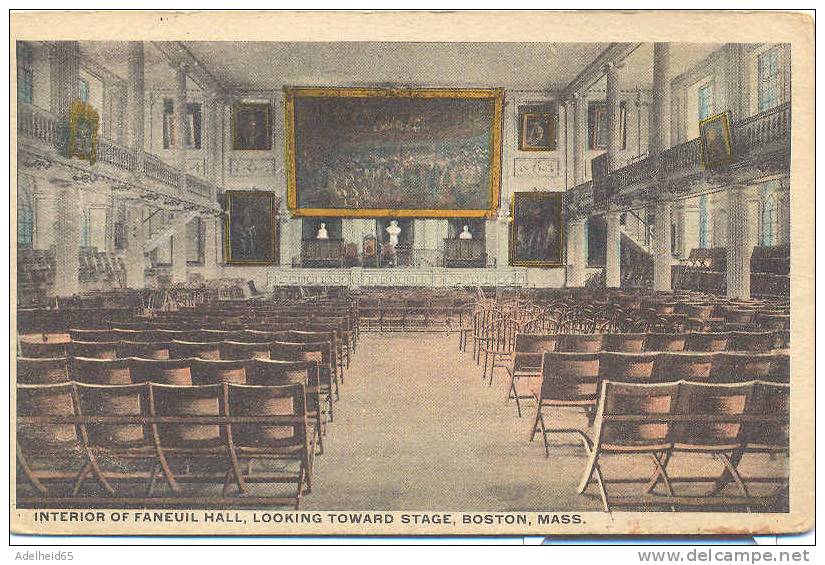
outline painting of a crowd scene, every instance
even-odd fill
[[[511,265],[530,266],[546,266],[555,267],[563,265],[563,219],[562,215],[563,193],[557,192],[517,192],[513,194],[510,252],[510,261]]]
[[[295,215],[311,216],[480,217],[492,215],[499,199],[502,91],[497,89],[366,89],[344,88],[287,88],[286,94],[287,161],[289,205]]]

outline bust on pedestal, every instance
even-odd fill
[[[317,233],[317,237],[315,237],[319,240],[325,240],[329,239],[328,233],[326,228],[326,224],[322,222],[321,224],[320,222],[320,227]]]
[[[458,237],[459,239],[470,240],[473,238],[472,234],[469,230],[469,226],[464,224],[462,232],[460,233]]]
[[[401,228],[398,226],[398,222],[395,220],[391,220],[389,226],[385,229],[389,236],[389,244],[394,248],[398,245],[399,241],[399,236],[401,232]]]

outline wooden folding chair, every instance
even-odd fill
[[[68,331],[72,341],[89,342],[107,342],[116,341],[118,338],[114,335],[110,329],[82,329],[70,328]]]
[[[183,491],[179,483],[185,481],[223,484],[224,495],[233,477],[239,483],[241,475],[234,452],[227,448],[226,425],[220,421],[226,414],[226,384],[184,386],[149,383],[149,416],[153,418],[150,425],[151,434],[162,474],[173,493],[180,495]],[[193,463],[201,463],[201,472],[192,472]],[[214,474],[215,465],[223,471]]]
[[[198,342],[174,341],[170,343],[169,351],[169,355],[171,359],[194,358],[216,360],[221,358],[220,346],[221,342]]]
[[[648,334],[642,333],[619,333],[617,334],[607,334],[603,335],[602,350],[606,352],[633,353],[641,353]]]
[[[53,489],[58,485],[68,483],[72,487],[69,493],[62,496],[76,496],[81,487],[89,466],[97,481],[107,494],[113,494],[114,490],[102,474],[96,460],[84,442],[77,417],[77,400],[74,383],[31,385],[18,384],[16,389],[17,407],[17,424],[16,437],[17,464],[22,472],[20,476],[25,477],[37,493],[30,496],[18,496],[18,504],[49,504],[48,500],[62,495]]]
[[[68,367],[70,379],[80,383],[106,385],[123,385],[132,384],[131,365],[131,359],[126,358],[114,359],[105,359],[74,357],[69,360]]]
[[[160,468],[149,432],[149,426],[140,421],[147,414],[148,390],[146,384],[90,384],[78,383],[76,387],[78,400],[78,415],[91,420],[81,427],[85,443],[97,462],[101,476],[113,487],[119,481],[132,482],[136,480],[148,480],[147,495],[151,495],[155,479]],[[85,471],[78,482],[82,483],[93,470],[91,461],[86,464]],[[151,461],[151,470],[138,470],[135,465]],[[114,418],[115,422],[99,421],[107,418]]]
[[[73,341],[67,345],[67,356],[76,357],[81,357],[107,359],[114,359],[118,357],[118,349],[119,342],[114,341],[108,342],[89,342]]]
[[[191,366],[193,359],[187,359],[150,360],[151,359],[130,358],[129,365],[133,383],[153,383],[184,386],[192,385]]]
[[[506,368],[510,377],[510,386],[508,390],[508,401],[515,398],[518,416],[522,417],[521,400],[528,398],[533,398],[533,394],[524,395],[519,389],[518,382],[526,380],[541,380],[542,353],[555,351],[557,338],[556,334],[537,334],[517,333],[515,339],[515,343],[512,358]]]
[[[328,417],[331,423],[334,419],[334,404],[333,400],[338,398],[338,383],[337,374],[330,363],[333,357],[330,344],[326,341],[313,343],[283,342],[274,342],[271,346],[271,359],[289,361],[306,361],[315,362],[318,367],[318,380],[321,393],[326,399]]]
[[[541,381],[532,391],[537,405],[536,416],[531,430],[530,442],[535,438],[536,433],[541,432],[546,456],[549,457],[548,434],[572,433],[586,440],[586,432],[579,428],[547,428],[545,421],[544,409],[556,410],[569,408],[582,409],[588,415],[596,405],[599,379],[599,355],[595,353],[571,353],[545,352],[542,358]]]
[[[227,392],[227,415],[231,418],[261,418],[257,423],[232,423],[227,426],[227,444],[237,476],[237,483],[240,493],[263,504],[292,504],[298,510],[303,493],[311,490],[312,459],[307,436],[306,394],[303,384],[293,384],[278,386],[254,386],[229,384],[225,385]],[[255,497],[247,492],[247,483],[296,483],[295,495],[287,500],[269,496]],[[253,473],[252,463],[261,461],[291,463],[296,469],[287,469],[277,472]],[[247,468],[244,474],[241,464],[247,462]]]
[[[601,351],[603,342],[603,334],[561,334],[558,336],[556,352],[579,353],[591,353]]]
[[[233,360],[244,359],[262,358],[265,359],[270,357],[270,343],[245,343],[229,341],[223,341],[220,346],[221,359]]]
[[[711,333],[691,332],[686,335],[685,347],[684,351],[705,352],[720,352],[726,350],[729,337],[729,333]]]
[[[318,380],[318,367],[315,361],[290,361],[255,359],[248,365],[248,375],[246,384],[258,386],[277,386],[293,384],[300,384],[305,387],[307,416],[313,431],[309,441],[313,452],[317,451],[317,455],[323,454],[323,436],[325,432],[325,423],[323,419],[320,384]]]
[[[122,341],[118,343],[117,352],[119,358],[130,357],[138,357],[146,359],[152,359],[161,360],[170,358],[170,352],[171,342],[156,341],[150,342],[136,342]]]
[[[248,380],[247,373],[247,369],[251,360],[245,359],[227,360],[205,359],[191,359],[190,367],[193,384],[198,385],[216,384],[225,382],[239,384],[247,384]]]
[[[672,382],[682,380],[702,382],[709,381],[713,365],[715,354],[684,352],[668,352],[656,354],[652,378],[653,382]]]
[[[648,455],[655,464],[656,473],[647,492],[613,502],[636,504],[656,501],[645,496],[654,488],[660,477],[672,497],[674,492],[663,463],[672,446],[670,437],[671,425],[669,419],[663,419],[674,412],[680,383],[653,384],[649,383],[616,383],[603,380],[595,418],[595,426],[592,443],[585,435],[584,440],[589,456],[578,489],[578,494],[583,494],[595,476],[605,512],[611,512],[611,502],[600,462],[607,455]],[[669,500],[661,503],[672,506]]]
[[[686,334],[674,334],[648,333],[645,340],[643,350],[650,352],[667,352],[684,351],[686,340]]]
[[[766,332],[731,332],[727,347],[727,351],[769,352],[774,349],[775,343],[775,334],[771,331]]]
[[[68,340],[64,342],[48,341],[35,341],[27,339],[21,339],[18,343],[23,357],[30,358],[55,358],[66,357],[69,344]]]
[[[24,384],[55,384],[68,382],[69,379],[67,367],[67,360],[65,357],[51,358],[33,358],[17,357],[17,383]]]
[[[507,368],[510,361],[515,344],[516,335],[521,331],[521,325],[517,320],[510,318],[503,318],[492,321],[485,331],[487,338],[478,345],[484,357],[482,380],[487,380],[487,368],[490,367],[489,386],[492,386],[495,368],[500,367]]]

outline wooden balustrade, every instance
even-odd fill
[[[18,112],[17,116],[18,126],[18,132],[24,136],[36,139],[51,145],[55,145],[58,141],[57,134],[57,121],[54,115],[49,112],[40,109],[32,105],[23,103],[18,103]]]

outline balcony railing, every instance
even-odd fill
[[[51,113],[26,103],[18,103],[18,134],[22,137],[31,138],[55,148],[60,151],[64,142],[62,138],[57,118]],[[134,151],[105,138],[98,138],[97,151],[97,161],[128,171],[134,172],[139,170],[139,159]],[[157,156],[150,154],[144,154],[143,172],[146,178],[174,188],[180,187],[180,171],[164,162]],[[209,181],[187,174],[187,193],[209,199],[212,193],[212,185]]]
[[[593,196],[595,205],[603,204],[617,194],[646,189],[653,184],[680,176],[687,176],[703,170],[701,147],[700,139],[696,138],[670,148],[662,152],[658,157],[646,158],[629,164],[595,180],[582,195],[589,191]],[[759,151],[776,149],[776,144],[788,144],[790,139],[791,109],[787,103],[741,120],[731,125],[732,146],[735,161],[743,161]],[[577,191],[580,187],[574,187],[573,191]],[[568,201],[574,203],[574,199]]]

